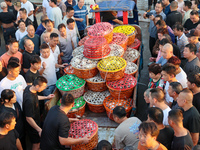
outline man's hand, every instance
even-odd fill
[[[150,18],[149,19],[153,21],[155,17],[152,15],[148,17]]]
[[[84,19],[83,18],[79,18],[79,20],[81,23]]]
[[[46,69],[46,65],[47,66],[45,62],[43,62],[42,65],[43,68]]]
[[[69,118],[70,123],[77,121],[79,121],[79,119],[77,118]]]
[[[49,94],[47,97],[47,99],[50,99],[55,97],[55,95],[53,94]]]
[[[147,17],[146,16],[147,12],[146,12],[143,14],[143,18],[146,19]]]
[[[42,129],[40,128],[37,130],[40,137],[41,137]]]
[[[82,138],[83,141],[82,142],[83,144],[87,144],[90,140],[89,136],[84,136],[86,137]]]

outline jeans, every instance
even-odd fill
[[[42,91],[43,96],[48,96],[48,95],[53,93],[56,87],[56,85],[52,85],[48,86],[45,90]],[[47,102],[49,100],[44,100],[44,102]]]
[[[8,40],[11,38],[15,38],[15,28],[13,27],[9,28],[3,28],[3,34],[6,46],[7,44],[8,46]]]

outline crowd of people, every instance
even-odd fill
[[[57,0],[43,0],[43,14],[40,19],[41,24],[37,24],[36,14],[38,7],[32,2],[25,0],[12,4],[11,0],[6,0],[0,4],[2,11],[0,14],[0,20],[2,24],[3,34],[7,50],[0,58],[0,97],[1,102],[0,111],[0,149],[10,150],[19,149],[28,149],[27,138],[31,145],[33,150],[40,150],[70,149],[70,146],[76,144],[87,144],[90,140],[89,136],[77,139],[68,137],[70,126],[70,122],[78,121],[78,118],[69,118],[65,115],[70,111],[74,103],[74,97],[70,94],[63,94],[61,101],[61,106],[53,106],[47,114],[45,120],[43,117],[45,107],[54,96],[55,85],[57,80],[63,75],[63,68],[69,65],[72,58],[72,52],[78,45],[79,39],[83,38],[85,29],[90,25],[94,24],[94,14],[89,12],[90,4],[95,4],[95,0],[69,0],[65,1]],[[119,124],[114,133],[114,142],[112,146],[107,140],[100,141],[97,146],[98,150],[124,149],[127,150],[135,149],[144,150],[148,149],[157,150],[182,150],[199,149],[200,115],[200,51],[200,44],[199,40],[200,32],[200,13],[198,0],[185,1],[181,0],[173,1],[163,0],[160,3],[155,1],[155,9],[144,13],[143,18],[150,18],[149,33],[149,49],[151,53],[150,62],[148,68],[150,81],[148,87],[144,93],[144,99],[148,108],[144,113],[146,113],[146,121],[140,119],[136,117],[127,118],[125,108],[118,106],[114,108],[113,113],[114,121]],[[105,12],[101,14],[102,16],[102,21],[112,21],[113,23],[124,24],[120,19],[119,12]]]

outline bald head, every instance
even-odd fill
[[[27,28],[28,36],[31,38],[33,38],[35,34],[35,30],[33,25],[28,25]]]
[[[24,46],[25,50],[29,52],[30,53],[32,53],[34,50],[34,42],[33,44],[32,40],[28,39],[25,39],[24,42]]]
[[[173,56],[173,46],[169,43],[168,43],[164,45],[162,51],[161,56],[162,54],[163,58],[168,60],[169,59]]]
[[[184,96],[184,98],[187,102],[188,103],[192,103],[193,98],[193,94],[191,90],[186,89],[180,92],[180,93],[183,98]]]
[[[178,2],[174,1],[172,3],[171,1],[170,7],[172,10],[176,10],[178,7]]]

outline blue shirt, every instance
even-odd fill
[[[88,11],[86,7],[87,6],[83,6],[81,10],[78,6],[79,5],[76,5],[72,8],[74,8],[74,17],[77,18],[81,18],[84,20],[82,22],[78,21],[76,21],[77,26],[79,31],[82,30],[84,30],[86,28],[87,24],[86,19],[86,15],[88,15]]]
[[[46,29],[42,24],[42,22],[38,27],[35,33],[36,34],[40,36],[41,36],[41,35]]]
[[[171,38],[172,42],[175,43],[175,36],[173,30],[168,26],[167,25],[167,29]]]
[[[169,5],[165,7],[164,12],[166,16],[171,12],[170,7],[170,3]]]
[[[76,1],[74,0],[72,1],[72,5],[68,3],[68,1],[65,2],[66,7],[70,7],[68,6],[73,7],[76,5]]]
[[[163,56],[155,63],[160,64],[162,65],[160,66],[162,66],[167,63],[167,60],[163,58]]]

